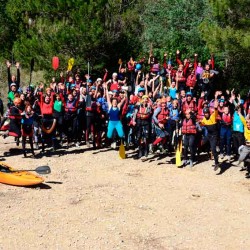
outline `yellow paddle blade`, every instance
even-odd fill
[[[181,167],[182,165],[181,159],[182,151],[182,140],[180,139],[177,147],[176,154],[176,165],[177,167]]]
[[[125,151],[125,147],[124,146],[122,142],[119,148],[119,155],[121,159],[125,159],[126,157]]]
[[[68,66],[67,70],[70,71],[71,71],[74,64],[74,58],[70,58],[68,61]]]
[[[181,154],[178,148],[176,151],[176,165],[177,167],[181,167],[182,164],[181,159]]]
[[[182,139],[180,139],[179,144],[179,149],[181,155],[182,153]]]
[[[166,84],[168,88],[169,87],[171,86],[171,81],[169,77]]]

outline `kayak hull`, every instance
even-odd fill
[[[44,180],[43,178],[27,171],[19,171],[15,172],[15,170],[4,163],[0,163],[1,167],[2,167],[6,168],[8,172],[4,172],[0,171],[0,183],[16,186],[30,186],[37,185],[43,182]]]

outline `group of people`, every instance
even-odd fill
[[[60,79],[53,78],[51,82],[46,88],[43,82],[34,88],[31,84],[26,89],[20,87],[20,65],[16,62],[17,75],[11,75],[11,63],[7,62],[8,80],[9,91],[8,96],[8,109],[3,115],[1,127],[4,136],[14,136],[18,146],[21,137],[24,158],[27,154],[26,141],[28,137],[31,151],[35,157],[35,150],[40,148],[43,153],[46,147],[51,147],[54,151],[66,144],[66,148],[74,146],[79,147],[84,143],[93,149],[111,146],[115,148],[117,143],[123,143],[127,149],[136,150],[138,159],[147,160],[149,154],[161,153],[167,155],[173,153],[182,141],[182,149],[183,165],[192,167],[197,161],[200,154],[204,152],[214,161],[214,171],[220,167],[219,158],[227,161],[238,160],[238,164],[248,160],[250,149],[250,91],[244,101],[235,90],[220,91],[217,87],[216,79],[219,73],[216,69],[213,55],[203,66],[196,53],[193,60],[188,58],[181,61],[181,53],[177,49],[175,61],[171,60],[166,53],[161,63],[151,52],[147,61],[143,58],[135,62],[132,57],[125,65],[120,59],[118,71],[110,75],[106,69],[103,78],[92,79],[91,75],[72,71],[60,74]],[[204,153],[201,158],[207,157]]]

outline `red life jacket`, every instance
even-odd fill
[[[91,105],[92,106],[87,106],[86,109],[86,111],[95,112],[97,110],[97,106],[96,102],[92,102]]]
[[[165,124],[167,121],[169,115],[169,111],[166,107],[166,110],[165,108],[161,108],[161,112],[158,114],[157,118],[159,122],[160,123]]]
[[[117,91],[120,90],[120,86],[118,82],[119,81],[112,81],[110,87],[110,91],[117,90]]]
[[[21,110],[15,106],[14,106],[10,108],[8,118],[9,116],[9,119],[17,120],[21,120],[22,119],[21,112],[22,114],[22,110]]]
[[[198,108],[197,120],[200,121],[204,118],[203,108],[199,109]]]
[[[178,80],[178,82],[185,82],[186,80],[185,75],[184,77],[184,72],[183,71],[179,72],[181,71],[177,71],[176,74],[176,80]]]
[[[182,107],[184,114],[186,111],[186,110],[190,109],[191,111],[196,112],[197,109],[196,104],[194,100],[191,100],[189,104],[187,101],[183,102]]]
[[[227,116],[224,112],[221,117],[221,121],[222,125],[229,126],[231,126],[233,119],[230,113],[229,113]]]
[[[41,113],[44,115],[52,115],[53,113],[53,102],[51,99],[49,103],[47,103],[43,102],[40,106],[41,110]]]
[[[135,67],[134,64],[135,66],[134,62],[132,63],[129,61],[127,64],[129,72],[130,71],[134,71]]]
[[[65,112],[69,112],[72,113],[76,112],[77,108],[76,106],[76,102],[74,101],[69,102],[71,101],[67,101],[65,107]]]
[[[160,67],[159,63],[154,63],[151,68],[151,72],[159,72],[160,68]]]
[[[143,107],[145,106],[140,105],[139,109],[136,115],[136,118],[139,119],[145,120],[149,118],[151,113],[150,109],[147,107]]]
[[[196,134],[196,126],[193,121],[192,119],[188,119],[187,121],[186,117],[183,121],[182,129],[182,133],[185,134]]]
[[[196,83],[196,76],[195,75],[192,75],[188,76],[186,84],[187,87],[195,87]]]

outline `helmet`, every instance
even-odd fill
[[[141,64],[136,64],[136,68],[137,70],[141,70],[142,67]]]
[[[140,87],[139,89],[138,87],[138,93],[141,92],[145,92],[145,88]]]
[[[204,108],[203,111],[204,114],[207,113],[211,114],[210,113],[209,108]]]

